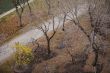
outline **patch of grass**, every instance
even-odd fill
[[[13,38],[21,34],[18,32],[16,32],[16,33],[10,36],[5,40],[2,42],[0,42],[0,46],[1,46],[5,43],[8,42]]]
[[[11,58],[8,59],[10,60],[8,60],[4,63],[1,65],[0,66],[0,73],[13,73],[13,70],[14,60],[11,56]]]
[[[22,20],[24,25],[23,24],[24,27],[23,28],[21,28],[17,27],[19,26],[19,18],[17,16],[15,11],[6,16],[4,16],[4,17],[0,19],[0,33],[3,34],[5,39],[0,40],[0,45],[1,45],[6,42],[10,40],[14,37],[20,34],[19,31],[21,29],[25,30],[27,28],[33,26],[33,24],[37,23],[38,25],[39,23],[40,22],[36,19],[31,19],[29,12],[29,10],[27,6],[26,5],[24,12]],[[34,2],[30,3],[32,9],[32,13],[35,13],[33,14],[39,18],[40,17],[41,17],[45,19],[48,19],[46,15],[45,8],[46,10],[45,5],[43,0],[34,0]],[[32,24],[28,26],[29,27],[24,28],[26,26],[29,24]],[[34,21],[30,23],[31,20],[35,20]]]
[[[36,0],[34,4],[36,5],[36,8],[41,10],[42,9],[46,9],[46,5],[44,0]]]

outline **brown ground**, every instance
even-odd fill
[[[21,29],[23,29],[26,31],[25,29],[29,28],[30,24],[32,25],[31,21],[31,19],[34,23],[36,18],[34,16],[35,15],[37,15],[39,17],[45,17],[45,13],[42,11],[37,12],[39,11],[35,12],[32,13],[34,14],[32,19],[31,17],[30,19],[30,13],[25,14],[27,13],[24,14],[22,19],[23,23],[23,27],[21,28],[19,26],[19,18],[18,17],[14,15],[10,15],[10,17],[6,19],[3,19],[0,23],[0,43],[4,43],[2,42],[10,38],[14,35],[16,34],[14,33],[20,33],[18,31]],[[29,25],[26,27],[24,26]],[[24,27],[25,27],[26,28],[24,28]]]
[[[60,28],[59,30],[53,39],[52,38],[51,45],[51,51],[55,53],[57,55],[52,58],[47,60],[43,60],[41,63],[37,63],[34,65],[35,69],[34,68],[33,73],[83,73],[83,71],[88,71],[86,72],[92,73],[94,71],[94,67],[93,69],[92,64],[94,60],[94,52],[93,54],[92,49],[88,48],[87,47],[87,46],[89,43],[86,37],[81,31],[82,30],[77,29],[77,27],[73,24],[71,22],[67,24],[66,23],[65,32],[63,32]],[[104,51],[99,54],[99,58],[98,63],[99,63],[103,64],[103,68],[102,73],[108,73],[110,72],[109,68],[110,70],[110,65],[109,61],[110,62],[109,58],[110,56],[109,52],[110,52],[109,48],[105,48],[103,49],[108,49]],[[91,28],[89,25],[89,21],[87,16],[86,19],[84,15],[84,17],[82,16],[80,20],[81,25],[82,25],[84,29],[85,27],[85,31],[86,29],[89,35],[90,30],[89,32],[88,30],[92,29]],[[75,56],[76,54],[80,57],[76,57],[76,59],[82,60],[77,62],[77,61],[73,64],[72,65],[72,60],[70,55],[68,54],[67,50],[69,50],[72,55]],[[46,40],[45,41],[44,37],[43,37],[38,40],[39,44],[45,47],[46,48],[44,44],[46,44]],[[84,61],[82,61],[85,55],[87,55],[87,59],[84,63]],[[107,44],[109,42],[104,41],[103,42]],[[103,52],[107,54],[106,55],[102,55]]]
[[[1,45],[5,42],[6,42],[11,39],[17,35],[21,34],[22,32],[22,31],[20,32],[18,31],[23,30],[24,33],[25,31],[29,30],[30,26],[34,26],[32,25],[36,23],[37,25],[38,23],[37,19],[41,17],[45,18],[46,17],[46,13],[44,7],[43,2],[42,2],[39,0],[36,1],[33,2],[35,3],[31,3],[32,11],[32,13],[30,13],[28,8],[26,7],[23,14],[22,19],[23,27],[21,27],[23,28],[19,27],[19,19],[16,13],[14,12],[13,12],[10,14],[6,16],[1,19],[0,20],[0,45]]]
[[[56,54],[55,55],[54,57],[53,55],[53,57],[49,59],[41,60],[41,62],[37,63],[34,64],[34,68],[32,73],[84,73],[83,70],[90,71],[93,71],[93,69],[92,65],[91,65],[94,59],[94,53],[89,51],[91,51],[90,47],[88,50],[87,46],[89,43],[86,37],[82,32],[82,31],[78,29],[75,25],[70,22],[65,26],[65,31],[63,32],[60,28],[54,37],[51,42],[51,52]],[[109,47],[105,47],[104,49],[105,55],[99,54],[99,63],[103,63],[103,69],[101,73],[110,73],[110,58],[109,60],[110,56],[110,52]],[[88,30],[92,29],[91,28],[89,25],[88,17],[82,16],[80,20],[81,25],[82,25],[84,29],[85,27],[85,31],[86,29],[89,35],[90,30],[89,32]],[[40,38],[39,37],[38,41],[41,47],[44,47],[42,48],[46,49],[46,41],[44,36]],[[72,57],[68,54],[67,50],[69,50],[69,52],[73,55],[75,60],[74,61],[74,65],[71,58]],[[30,47],[35,49],[35,45],[32,45],[32,43],[29,43],[29,45]],[[109,45],[109,43],[110,41],[105,40],[107,41],[102,41],[105,43],[103,44]],[[85,61],[83,61],[85,55],[86,55],[88,54],[87,60]],[[79,61],[76,60],[78,59]],[[88,72],[90,73],[92,72]],[[88,65],[85,65],[86,64]]]
[[[83,51],[87,48],[85,47],[88,43],[87,38],[85,38],[85,35],[78,29],[77,28],[74,24],[70,23],[68,23],[65,28],[65,32],[63,32],[60,28],[59,30],[53,39],[52,38],[51,45],[51,51],[56,53],[57,55],[54,57],[48,60],[47,60],[35,65],[35,69],[34,69],[33,73],[45,73],[46,69],[45,71],[46,67],[49,72],[50,73],[55,73],[55,71],[57,71],[61,73],[66,73],[65,68],[70,62],[70,66],[72,65],[71,62],[71,58],[67,51],[67,49],[74,55],[76,54],[81,55],[87,52]],[[39,45],[43,45],[47,43],[43,41],[45,41],[45,39],[43,38],[42,38],[37,41],[41,44]],[[83,19],[81,22],[84,21]],[[77,64],[76,67],[78,66]],[[80,62],[79,64],[81,64]],[[67,73],[69,73],[68,71]],[[78,71],[77,73],[79,73]],[[80,68],[79,69],[80,71]]]

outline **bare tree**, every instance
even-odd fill
[[[67,54],[71,57],[71,61],[73,65],[75,63],[75,59],[74,54],[71,53],[70,50],[67,49]]]
[[[18,0],[13,0],[13,3],[16,9],[16,12],[19,18],[20,26],[21,27],[23,27],[22,20],[22,15],[24,10],[24,6],[20,3],[22,2]],[[17,6],[20,6],[21,10],[22,11],[19,11],[19,7]]]
[[[68,5],[64,3],[67,1],[63,1],[61,0],[59,1],[58,2],[58,10],[60,14],[62,14],[63,19],[62,17],[63,21],[63,26],[62,30],[65,31],[65,25],[67,18],[68,13],[69,13],[68,9],[70,9],[66,6]]]
[[[99,70],[97,70],[98,68],[96,66],[97,66],[98,63],[98,57],[99,57],[99,48],[101,48],[98,42],[98,44],[96,40],[99,40],[99,39],[96,39],[97,36],[97,34],[101,33],[100,29],[103,26],[103,23],[101,18],[103,17],[103,14],[104,12],[103,11],[105,10],[101,8],[101,4],[103,4],[103,3],[98,3],[98,1],[94,0],[88,1],[91,2],[92,1],[92,4],[90,4],[90,6],[89,5],[88,12],[89,12],[89,16],[90,16],[91,27],[92,27],[92,30],[90,34],[87,33],[87,31],[85,31],[85,29],[81,26],[79,19],[78,19],[78,13],[79,13],[79,10],[78,10],[78,4],[75,4],[74,8],[73,6],[71,6],[71,0],[68,1],[69,5],[66,5],[68,7],[69,11],[67,16],[68,20],[72,21],[85,35],[87,37],[90,43],[90,46],[92,48],[95,54],[95,60],[94,60],[93,65],[94,67],[96,67],[96,73],[100,73],[102,69],[102,67],[101,69],[100,72],[99,72]],[[107,10],[105,9],[107,11]],[[104,22],[105,22],[105,21]],[[102,66],[102,65],[101,66]]]
[[[101,41],[99,40],[102,40],[98,38],[97,35],[103,36],[104,34],[103,35],[101,29],[103,29],[106,24],[104,23],[108,22],[102,19],[105,15],[105,13],[104,15],[105,11],[109,10],[105,8],[105,10],[102,6],[104,3],[102,1],[98,0],[99,1],[92,0],[91,4],[90,2],[89,5],[88,12],[90,13],[88,13],[90,17],[90,21],[92,29],[92,32],[90,37],[91,39],[91,47],[93,50],[95,54],[95,59],[93,63],[93,66],[96,67],[96,73],[101,73],[101,72],[103,68],[103,64],[100,65],[100,67],[97,66],[98,64],[99,53],[99,49],[102,48],[103,49],[101,45],[98,45],[102,43],[103,42],[98,42],[97,44],[97,40]]]
[[[62,30],[65,31],[65,25],[67,14],[68,13],[64,13],[63,23],[63,27]]]
[[[32,12],[31,7],[29,3],[29,0],[26,0],[26,2],[30,11],[30,14]]]
[[[20,27],[23,27],[23,23],[22,23],[22,15],[23,15],[24,9],[25,7],[24,7],[26,2],[29,8],[31,14],[31,8],[29,4],[29,0],[26,0],[26,1],[25,0],[12,0],[12,2],[16,9],[16,12],[19,18],[19,22],[20,22]],[[20,7],[20,9],[19,8]],[[21,10],[20,10],[21,9]]]
[[[78,17],[78,14],[80,9],[78,6],[79,6],[78,4],[77,1],[75,2],[74,6],[71,6],[71,0],[69,0],[69,3],[68,3],[69,5],[67,5],[67,8],[68,8],[68,14],[67,14],[67,18],[66,19],[72,21],[88,38],[90,42],[90,38],[89,35],[81,25]],[[70,6],[69,6],[70,5]]]
[[[103,64],[100,65],[100,70],[98,66],[97,68],[98,63],[99,53],[99,49],[102,47],[98,44],[101,44],[101,42],[96,42],[101,40],[99,39],[100,38],[96,36],[99,35],[103,36],[105,34],[100,34],[102,33],[101,28],[102,30],[104,26],[107,21],[106,20],[102,20],[102,19],[104,16],[105,11],[106,11],[109,9],[105,10],[107,9],[105,8],[106,9],[102,8],[102,6],[104,3],[103,2],[99,0],[100,1],[92,0],[90,1],[88,2],[91,2],[88,9],[88,13],[90,17],[90,20],[92,29],[90,34],[87,33],[87,31],[84,31],[86,30],[82,27],[78,18],[78,11],[77,7],[78,9],[77,5],[76,5],[74,10],[69,7],[70,11],[70,15],[68,15],[69,19],[76,25],[77,25],[78,28],[85,34],[88,39],[90,43],[90,47],[92,48],[94,53],[95,53],[95,57],[94,61],[92,65],[95,67],[96,67],[96,73],[100,73],[102,70]]]
[[[51,8],[51,0],[45,0],[46,3],[48,7],[48,14],[50,14],[52,6]]]
[[[51,52],[50,47],[50,42],[51,40],[55,35],[58,29],[60,23],[60,19],[59,22],[57,25],[57,27],[54,25],[56,25],[55,22],[55,18],[56,17],[52,16],[52,22],[48,22],[48,24],[45,23],[45,22],[40,26],[37,28],[40,29],[44,34],[47,42],[47,46],[48,54],[52,53]],[[52,25],[51,29],[52,27],[53,29],[52,30],[52,34],[51,35],[47,34],[49,33],[50,27]]]
[[[48,12],[49,16],[50,14],[54,14],[58,15],[59,14],[58,7],[59,9],[59,4],[60,4],[59,0],[44,0],[47,7]]]

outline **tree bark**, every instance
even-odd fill
[[[95,55],[95,59],[93,65],[94,66],[96,66],[98,61],[98,51],[94,51]]]
[[[49,56],[51,52],[50,47],[50,40],[47,40],[47,46],[48,54]]]
[[[22,20],[22,16],[19,16],[20,26],[21,27],[23,27]]]

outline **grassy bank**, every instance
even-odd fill
[[[6,62],[1,65],[0,66],[0,72],[3,73],[13,73],[14,60],[12,56],[10,57],[9,58]]]
[[[23,27],[21,29],[19,26],[19,19],[15,11],[6,16],[4,16],[4,17],[0,19],[0,45],[1,45],[6,42],[13,38],[14,37],[22,33],[18,31],[23,30],[25,30],[31,27],[32,25],[33,27],[33,23],[37,23],[38,25],[37,18],[36,19],[34,18],[35,16],[45,18],[46,16],[46,10],[45,5],[43,1],[44,0],[34,0],[34,2],[30,3],[30,5],[32,9],[32,16],[33,14],[32,18],[30,15],[31,15],[29,12],[28,6],[26,6],[24,11],[22,19],[23,23]],[[28,25],[30,26],[27,26]]]

